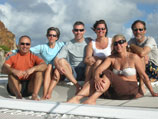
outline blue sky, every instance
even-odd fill
[[[137,19],[144,20],[147,25],[147,35],[151,36],[158,40],[158,0],[101,0],[0,0],[0,19],[5,25],[8,29],[16,35],[16,40],[22,35],[29,35],[32,39],[34,45],[47,42],[47,40],[45,36],[47,28],[52,26],[57,27],[61,30],[61,35],[60,40],[67,41],[73,38],[72,30],[72,26],[75,21],[80,20],[84,22],[86,26],[86,32],[85,36],[91,37],[95,39],[96,35],[91,29],[91,28],[96,20],[103,19],[107,22],[109,32],[108,36],[111,37],[116,34],[121,33],[125,35],[128,40],[132,36],[132,32],[130,28],[131,24]]]

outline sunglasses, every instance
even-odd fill
[[[96,28],[96,30],[99,30],[97,31],[101,30],[105,30],[105,28]]]
[[[57,35],[52,34],[48,34],[48,37],[57,37]]]
[[[77,31],[83,32],[85,30],[83,29],[74,29],[75,32],[79,32]]]
[[[143,31],[145,29],[143,28],[138,28],[140,29],[135,28],[135,29],[132,30],[136,32],[139,31]]]
[[[21,42],[20,45],[23,45],[30,46],[30,43],[25,43]]]
[[[118,44],[122,44],[126,42],[126,40],[120,40],[116,42],[114,42],[114,46],[117,46]]]

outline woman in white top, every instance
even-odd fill
[[[91,75],[93,74],[95,70],[105,58],[111,54],[111,47],[112,39],[107,37],[108,31],[107,25],[105,21],[103,20],[98,20],[100,21],[96,21],[92,28],[95,33],[96,33],[97,37],[95,40],[90,41],[87,47],[86,52],[86,56],[84,61],[86,64],[87,65],[86,69],[86,73],[85,76],[86,74],[85,84],[88,80],[92,79],[93,76]]]
[[[75,97],[71,98],[68,102],[73,103],[79,103],[79,102],[83,97],[90,96],[84,103],[87,104],[96,104],[96,99],[100,96],[105,92],[111,87],[113,89],[113,93],[111,94],[114,94],[116,99],[129,99],[138,98],[143,96],[143,93],[139,91],[139,88],[137,82],[137,73],[142,76],[144,82],[146,86],[149,90],[152,96],[158,96],[158,94],[154,92],[149,79],[147,75],[142,67],[143,65],[139,56],[133,53],[127,51],[127,43],[125,37],[122,35],[116,35],[113,37],[112,44],[112,48],[113,50],[112,55],[105,59],[103,63],[99,66],[95,72],[94,77],[95,75],[94,80],[89,81],[90,83],[86,82],[88,83],[83,88]],[[113,71],[107,70],[110,66],[112,70]]]

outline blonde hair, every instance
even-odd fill
[[[113,35],[111,47],[112,51],[111,54],[117,54],[117,52],[114,47],[114,42],[115,42],[117,38],[122,38],[122,40],[125,40],[126,42],[126,40],[125,36],[121,34],[118,34],[114,36]]]

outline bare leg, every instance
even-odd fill
[[[102,62],[102,60],[97,60],[92,66],[88,65],[86,67],[85,78],[86,76],[85,83],[93,78],[93,75],[96,69]]]
[[[144,95],[146,91],[145,86],[143,81],[143,77],[140,77],[139,82],[139,92]]]
[[[9,79],[8,77],[9,81],[8,79],[8,85],[10,90],[14,95],[15,93],[16,98],[18,99],[22,99],[22,96],[20,92],[21,90],[21,85],[19,81],[12,75],[9,75]]]
[[[95,92],[94,82],[92,79],[91,81],[87,81],[84,85],[82,89],[82,90],[79,91],[78,94],[67,101],[69,103],[80,103],[80,100],[84,97],[86,97],[90,95],[90,94]]]
[[[96,104],[96,100],[105,92],[109,89],[110,85],[110,81],[104,74],[104,78],[105,82],[103,86],[104,86],[104,90],[101,92],[102,91],[97,91],[92,94],[87,100],[82,103],[85,104]]]
[[[60,79],[60,74],[57,69],[55,69],[53,75],[52,79],[50,83],[48,91],[46,97],[46,99],[50,99],[52,94],[52,92],[55,87],[59,81]]]
[[[102,62],[102,60],[98,59],[93,66],[92,71],[92,77],[94,77],[93,74],[95,74],[95,71],[97,68]]]
[[[46,99],[46,96],[48,92],[49,87],[51,80],[51,78],[52,66],[53,65],[49,64],[45,73],[44,81],[43,84],[44,82],[43,90],[43,94],[42,99]]]
[[[92,73],[91,75],[92,70],[92,66],[88,65],[86,66],[85,75],[85,80],[84,84],[89,81],[92,77],[91,78]]]
[[[71,66],[70,65],[65,59],[60,59],[59,62],[60,65],[64,70],[65,71],[64,74],[75,86],[76,88],[76,92],[79,92],[81,89],[81,87],[78,83],[73,75]]]
[[[30,91],[31,90],[31,92],[33,92],[32,95],[32,100],[39,100],[38,97],[38,93],[41,87],[41,86],[43,79],[43,72],[35,72],[34,76],[35,74],[35,78],[34,79],[30,79],[31,81],[29,83],[28,90]],[[30,89],[30,88],[31,88],[31,89]],[[32,91],[32,90],[33,90],[33,91]]]

